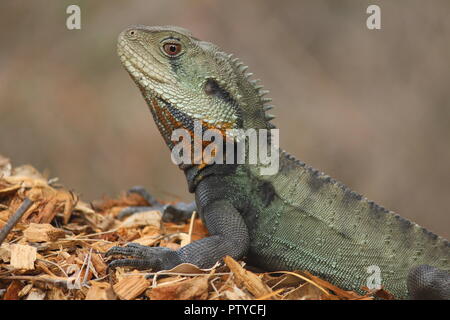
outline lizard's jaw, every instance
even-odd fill
[[[138,87],[143,91],[149,92],[153,95],[163,97],[167,94],[167,88],[176,84],[176,79],[173,78],[168,71],[166,66],[164,65],[155,58],[152,53],[143,49],[142,44],[138,42],[132,43],[124,36],[126,30],[119,35],[117,46],[117,52],[122,64]],[[168,100],[168,96],[163,99]]]
[[[164,94],[159,92],[157,88],[166,85],[171,82],[167,78],[161,77],[157,72],[153,72],[150,68],[145,65],[131,55],[123,54],[119,50],[119,56],[121,60],[122,64],[141,91],[144,91],[156,97]]]
[[[175,118],[170,111],[171,107],[168,96],[167,98],[163,88],[173,81],[159,68],[157,62],[149,60],[149,52],[147,52],[147,59],[143,59],[136,48],[136,44],[129,43],[122,33],[118,38],[117,52],[122,64],[138,87],[147,103],[157,126],[167,145],[171,148],[174,146],[170,138],[174,130],[181,127],[182,123]]]

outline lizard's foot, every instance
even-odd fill
[[[124,247],[115,246],[106,252],[105,256],[118,255],[130,256],[137,259],[117,259],[110,262],[108,266],[110,268],[129,266],[138,269],[151,269],[155,271],[170,269],[174,267],[182,262],[177,251],[163,247],[150,247],[134,243],[131,243]]]
[[[418,300],[450,300],[450,273],[428,265],[421,265],[414,268],[410,271],[408,276],[407,285],[410,296],[411,299]]]
[[[163,216],[162,219],[166,222],[174,222],[176,223],[186,221],[192,216],[192,212],[196,210],[196,206],[195,202],[189,203],[180,202],[173,204],[162,204],[153,197],[144,187],[137,186],[130,189],[127,193],[135,193],[143,197],[149,204],[149,206],[128,207],[124,209],[119,213],[118,218],[121,219],[136,213],[145,211],[156,210],[162,212]]]

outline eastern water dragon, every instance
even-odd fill
[[[257,165],[247,164],[180,165],[186,176],[190,192],[195,193],[195,205],[182,204],[164,207],[165,214],[175,216],[197,209],[209,232],[209,236],[176,250],[160,247],[150,247],[134,244],[110,249],[107,255],[125,255],[133,258],[112,260],[110,267],[125,266],[157,270],[171,268],[182,263],[190,263],[202,267],[210,267],[226,255],[245,260],[250,264],[266,270],[307,270],[345,289],[359,291],[366,283],[368,266],[377,266],[381,272],[382,285],[398,298],[431,299],[450,299],[450,244],[447,240],[351,191],[348,187],[298,160],[284,151],[279,152],[279,171],[272,175],[261,175]],[[272,129],[269,98],[264,97],[266,92],[238,60],[220,50],[216,45],[197,39],[187,30],[177,27],[148,27],[139,25],[129,27],[120,34],[118,41],[118,53],[123,65],[139,88],[149,106],[156,124],[169,148],[174,149],[171,134],[176,129],[182,128],[192,131],[193,121],[200,120],[214,128],[226,125],[230,128]],[[141,188],[131,190],[141,194],[154,206],[161,205]],[[144,209],[138,207],[126,209],[127,215]]]

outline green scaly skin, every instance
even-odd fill
[[[409,297],[416,298],[450,298],[450,246],[448,241],[349,190],[346,186],[315,170],[282,151],[279,158],[280,168],[276,175],[261,175],[259,165],[243,164],[239,165],[179,166],[185,171],[190,191],[195,193],[197,208],[207,227],[211,236],[174,251],[164,248],[152,248],[136,245],[112,248],[107,255],[120,254],[138,258],[114,260],[110,266],[132,266],[140,268],[169,269],[180,263],[187,262],[208,268],[226,255],[239,259],[244,258],[251,264],[267,270],[307,270],[345,289],[360,292],[370,274],[366,271],[369,266],[378,266],[381,271],[382,285],[400,299]],[[187,30],[176,27],[155,27],[133,26],[119,34],[118,53],[124,66],[140,89],[151,110],[156,124],[170,149],[174,146],[170,139],[173,129],[184,128],[192,131],[192,120],[200,120],[215,128],[270,129],[275,127],[269,122],[274,117],[268,114],[270,99],[263,97],[267,92],[247,73],[244,65],[212,44],[193,37]],[[166,49],[176,52],[173,56]]]

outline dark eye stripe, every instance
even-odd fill
[[[205,82],[204,89],[205,93],[209,96],[214,96],[231,105],[235,111],[237,115],[237,123],[238,127],[242,127],[242,112],[237,102],[233,97],[227,90],[220,86],[216,80],[210,78]]]

